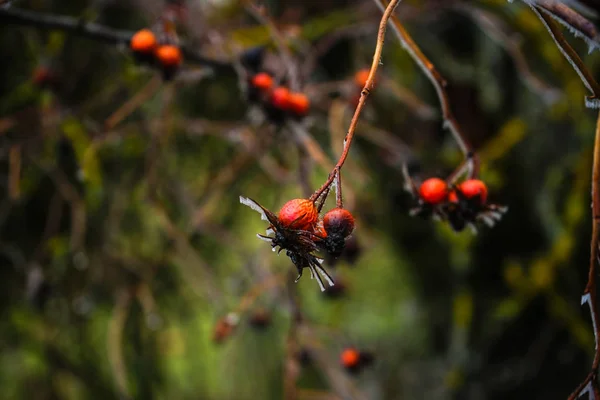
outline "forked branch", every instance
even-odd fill
[[[365,105],[366,100],[373,88],[377,71],[380,64],[384,41],[388,22],[400,0],[391,0],[385,9],[379,27],[377,41],[374,53],[371,67],[369,75],[361,92],[360,98],[351,121],[348,131],[344,139],[344,144],[342,152],[338,161],[334,167],[328,178],[325,182],[310,198],[313,202],[320,197],[323,192],[329,188],[339,174],[347,158],[361,113]],[[341,187],[341,179],[338,179],[340,185]]]
[[[396,16],[392,16],[391,21],[393,29],[402,46],[410,55],[431,82],[435,89],[439,99],[441,107],[444,127],[448,129],[452,134],[470,167],[472,167],[471,176],[477,176],[479,168],[479,160],[465,136],[451,111],[449,97],[446,88],[447,83],[433,64],[423,53],[400,22]],[[381,9],[387,6],[387,0],[374,0]]]

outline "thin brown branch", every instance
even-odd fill
[[[337,163],[324,184],[309,198],[314,201],[332,184],[336,176],[343,166],[348,155],[356,129],[358,121],[367,99],[374,86],[375,79],[378,68],[381,62],[381,58],[388,22],[400,0],[392,0],[384,11],[379,27],[376,46],[369,75],[364,87],[361,92],[361,95],[347,133],[344,139],[344,147]]]
[[[9,180],[8,184],[9,190],[9,195],[12,200],[18,200],[21,192],[20,187],[22,164],[22,147],[19,145],[14,145],[10,147],[9,156]]]
[[[570,45],[562,34],[558,25],[553,18],[545,9],[535,5],[531,5],[531,8],[544,24],[560,51],[569,62],[577,73],[584,85],[593,94],[586,98],[586,105],[591,108],[600,108],[600,87],[577,53]]]
[[[593,159],[591,190],[592,204],[592,234],[590,248],[590,261],[588,279],[582,298],[582,304],[587,303],[589,307],[591,316],[595,339],[595,353],[590,372],[586,378],[573,393],[569,396],[569,400],[573,400],[579,398],[590,384],[594,392],[595,400],[600,399],[598,395],[599,390],[597,382],[598,371],[600,364],[600,348],[598,327],[600,326],[600,318],[598,311],[596,297],[596,281],[598,257],[598,251],[600,235],[600,137],[600,114],[599,112],[596,126]]]
[[[105,122],[105,128],[108,130],[112,129],[124,119],[139,107],[146,101],[154,95],[160,86],[162,80],[157,76],[153,77],[147,84],[132,97],[129,99],[110,116]]]
[[[444,127],[449,129],[466,158],[473,156],[474,174],[477,175],[479,162],[478,160],[454,116],[451,110],[449,97],[446,88],[447,83],[438,71],[434,65],[423,53],[400,22],[397,17],[392,16],[391,20],[393,29],[402,46],[409,54],[421,69],[431,82],[435,89],[441,105]],[[382,8],[386,6],[387,0],[375,0],[379,7]]]

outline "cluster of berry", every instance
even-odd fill
[[[251,199],[240,197],[240,202],[259,212],[270,224],[267,230],[267,235],[274,234],[273,237],[258,234],[258,237],[271,243],[274,251],[277,246],[280,251],[284,249],[298,270],[298,280],[302,275],[303,268],[309,268],[312,277],[316,278],[322,291],[324,291],[325,287],[319,274],[325,278],[331,287],[335,284],[329,275],[321,266],[323,258],[316,256],[315,252],[322,251],[331,256],[338,257],[342,252],[349,237],[354,229],[355,223],[353,215],[346,209],[338,206],[324,214],[322,219],[319,215],[319,208],[312,199],[293,199],[284,204],[277,216]]]
[[[141,63],[157,66],[161,71],[165,80],[171,80],[183,62],[183,58],[181,50],[178,45],[167,43],[160,43],[153,31],[149,29],[141,29],[133,35],[130,41],[130,48],[136,60]]]
[[[260,104],[267,117],[274,123],[282,123],[288,116],[297,119],[302,119],[309,113],[310,107],[310,102],[307,96],[303,93],[290,91],[286,86],[276,86],[273,78],[268,72],[258,72],[250,78],[248,94],[249,100],[254,103]]]
[[[506,207],[487,203],[488,189],[484,182],[478,179],[468,179],[457,185],[450,185],[445,181],[439,178],[429,178],[422,183],[418,190],[419,205],[411,211],[411,214],[425,217],[436,216],[449,222],[454,230],[461,231],[467,226],[475,228],[475,224],[480,221],[492,226],[506,210]]]

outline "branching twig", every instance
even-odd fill
[[[349,152],[360,115],[368,97],[374,86],[375,78],[378,68],[381,62],[382,51],[388,22],[400,0],[391,0],[384,12],[380,22],[376,47],[374,52],[372,64],[368,78],[363,89],[362,89],[360,98],[346,135],[344,141],[344,146],[339,159],[325,183],[309,198],[314,201],[331,185],[344,164]]]
[[[41,29],[53,29],[60,30],[81,36],[111,44],[125,44],[129,42],[134,33],[129,31],[116,30],[99,24],[87,22],[76,18],[65,16],[56,16],[33,11],[10,8],[0,8],[0,24],[15,24],[29,26]],[[207,58],[190,47],[182,45],[181,49],[186,60],[193,61],[212,68],[217,69],[230,68],[230,64],[224,61]]]
[[[397,17],[392,16],[391,20],[393,29],[401,43],[402,47],[406,50],[428,78],[434,87],[438,96],[442,110],[443,122],[443,126],[449,130],[452,134],[463,154],[468,167],[469,177],[476,177],[479,172],[479,158],[470,145],[451,111],[449,97],[446,88],[447,83],[430,60],[426,57],[402,25]],[[386,7],[386,0],[374,0],[380,8]],[[455,171],[454,175],[459,176]]]

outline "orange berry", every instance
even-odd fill
[[[487,186],[481,180],[475,179],[470,179],[463,182],[459,185],[459,189],[467,199],[475,198],[479,196],[479,198],[482,204],[486,202],[487,198],[488,192]]]
[[[291,229],[311,231],[313,230],[318,221],[318,211],[315,205],[311,200],[305,199],[294,199],[289,201],[283,206],[279,212],[278,219],[282,226]]]
[[[448,193],[448,188],[447,183],[443,180],[439,178],[431,178],[424,181],[421,185],[419,189],[419,193],[420,197],[425,203],[432,204],[438,204],[447,199]]]
[[[270,90],[272,90],[271,89],[273,85],[273,79],[269,74],[262,72],[253,76],[252,80],[251,81],[252,86],[262,91],[266,92]]]
[[[323,219],[323,224],[325,231],[329,234],[339,234],[344,238],[348,236],[353,232],[355,225],[354,217],[347,209],[341,208],[336,208],[331,210],[326,213]]]
[[[163,67],[167,68],[171,68],[178,67],[182,62],[182,56],[181,51],[178,46],[170,45],[162,45],[156,49],[155,55]]]
[[[310,106],[310,102],[307,96],[302,93],[291,93],[289,96],[289,107],[292,112],[298,116],[304,116],[308,113]]]
[[[290,109],[290,92],[288,88],[282,87],[276,87],[271,94],[271,103],[275,108],[286,111]]]
[[[366,68],[360,70],[355,73],[354,80],[355,84],[362,89],[366,85],[368,78],[370,74],[370,69]]]
[[[340,359],[341,363],[345,368],[352,369],[358,367],[360,360],[361,356],[359,351],[354,348],[346,348],[341,354]]]
[[[448,195],[448,201],[451,203],[458,203],[458,197],[456,191],[452,190]]]
[[[151,30],[147,29],[142,29],[134,34],[130,41],[130,47],[134,52],[145,53],[152,53],[155,49],[157,45],[157,41],[155,35]]]

